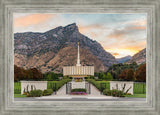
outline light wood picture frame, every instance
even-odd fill
[[[61,114],[66,115],[76,115],[83,114],[90,115],[88,114],[97,115],[95,114],[108,115],[159,115],[160,113],[160,76],[159,78],[160,72],[160,37],[160,1],[158,0],[121,0],[73,0],[25,0],[0,0],[0,66],[0,114],[3,115],[28,115],[28,114],[32,115],[36,114],[43,115],[47,114],[48,115],[53,114],[57,115]],[[17,12],[24,13],[62,13],[123,13],[147,13],[147,47],[146,49],[147,53],[146,57],[147,71],[146,82],[147,86],[146,101],[124,101],[86,101],[63,101],[26,101],[18,102],[14,101],[14,92],[13,88],[14,74],[14,50],[13,27],[13,13],[19,13]]]

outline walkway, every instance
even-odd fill
[[[94,86],[91,84],[90,83],[91,92],[92,93],[88,95],[91,96],[104,96],[102,95],[101,95],[100,91]],[[66,91],[66,84],[64,85],[58,90],[56,95],[59,96],[67,96]],[[55,96],[55,94],[54,94],[50,96]],[[71,83],[72,83],[72,82],[71,81]]]
[[[56,94],[57,96],[61,96],[66,95],[66,84],[64,85],[58,90]],[[54,93],[54,95],[55,95],[55,94]],[[53,96],[53,95],[52,94],[52,96]]]
[[[89,95],[94,96],[102,96],[100,91],[94,86],[91,84],[90,83],[91,90],[91,94]]]

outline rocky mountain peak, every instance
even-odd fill
[[[100,43],[96,42],[89,38],[79,32],[78,27],[75,22],[64,27],[60,26],[56,28],[43,33],[33,33],[35,32],[30,33],[24,32],[26,33],[20,33],[14,34],[15,44],[14,43],[15,48],[14,53],[15,51],[15,65],[25,68],[28,68],[35,67],[44,72],[50,71],[62,73],[62,67],[65,65],[69,65],[70,63],[68,60],[74,61],[78,55],[72,54],[74,52],[71,50],[77,48],[77,42],[81,43],[80,44],[80,50],[85,51],[84,54],[80,54],[86,56],[82,61],[85,64],[89,64],[93,63],[96,67],[94,68],[97,68],[97,72],[102,70],[106,71],[107,68],[113,64],[117,63],[117,62],[114,56],[104,50]],[[91,63],[89,60],[93,57]],[[69,51],[68,49],[66,53],[66,50],[69,46]],[[73,62],[71,63],[76,63],[77,62]]]
[[[78,27],[76,24],[77,23],[74,23],[70,24],[64,27],[64,30],[69,31],[74,31],[79,32]]]
[[[139,64],[146,63],[146,48],[144,48],[144,49],[140,51],[133,56],[132,57],[128,62],[129,63],[137,62],[135,63]]]

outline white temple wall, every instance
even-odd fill
[[[66,66],[64,67],[63,68],[63,73],[64,77],[66,75],[94,75],[94,66]]]

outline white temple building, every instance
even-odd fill
[[[73,77],[73,80],[75,78],[79,78],[84,79],[84,77],[94,76],[94,66],[81,66],[80,61],[80,57],[79,46],[79,42],[78,44],[78,49],[77,58],[77,62],[76,66],[64,66],[63,69],[63,76],[66,76]]]

